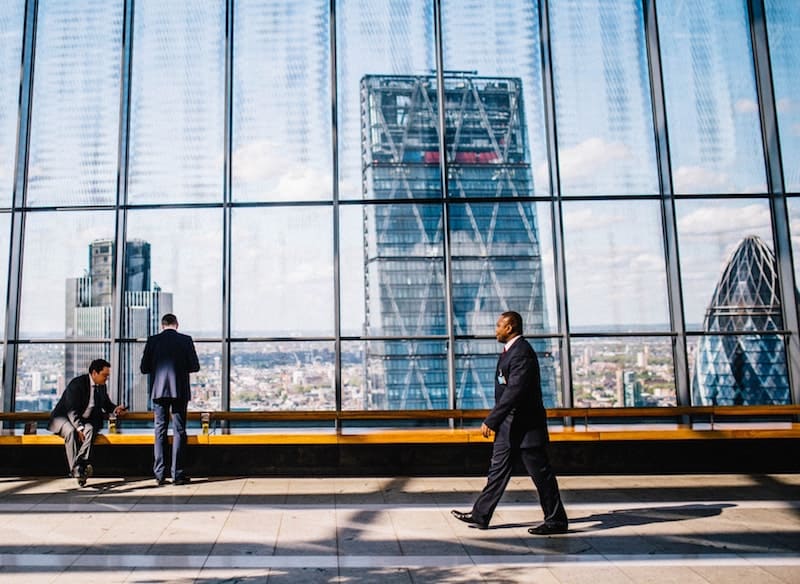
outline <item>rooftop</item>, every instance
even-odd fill
[[[527,535],[527,528],[541,521],[541,511],[528,478],[514,477],[488,531],[473,529],[451,517],[450,509],[468,509],[485,480],[481,477],[385,478],[196,478],[190,485],[157,487],[151,478],[92,477],[84,490],[67,478],[0,478],[0,525],[5,536],[0,544],[0,579],[4,582],[126,582],[137,583],[188,582],[383,582],[532,582],[563,583],[688,582],[752,582],[787,583],[800,581],[800,475],[762,475],[566,476],[559,479],[571,524],[569,534],[542,538]]]

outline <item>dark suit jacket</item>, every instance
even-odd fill
[[[507,436],[511,444],[524,448],[542,446],[548,442],[546,412],[543,404],[538,357],[526,339],[520,337],[499,357],[495,378],[495,405],[485,420],[485,424],[496,433],[498,438]]]
[[[89,394],[91,382],[88,372],[71,380],[52,412],[48,427],[50,431],[58,433],[65,423],[69,423],[77,429],[82,423],[82,416],[89,403]],[[95,386],[94,405],[88,420],[97,432],[102,428],[105,415],[112,413],[117,406],[108,398],[107,390],[104,385]]]
[[[140,365],[140,369],[143,374],[149,374],[149,389],[152,400],[168,398],[188,402],[191,398],[189,373],[199,371],[200,367],[193,341],[190,336],[179,333],[173,329],[165,329],[160,333],[148,338]]]

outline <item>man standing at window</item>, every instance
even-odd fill
[[[537,489],[545,522],[528,530],[532,535],[548,535],[568,532],[568,519],[562,503],[556,478],[548,459],[546,449],[549,438],[541,388],[540,371],[537,356],[530,344],[522,337],[523,329],[522,317],[516,312],[511,311],[502,313],[496,324],[496,339],[505,346],[497,364],[495,384],[495,405],[481,426],[482,435],[487,438],[495,432],[492,456],[486,485],[469,512],[451,511],[455,518],[485,530],[510,479],[514,459],[518,454]]]
[[[71,476],[77,479],[79,486],[84,487],[88,477],[94,473],[91,463],[92,444],[96,435],[102,428],[104,416],[110,413],[121,417],[127,408],[123,405],[116,406],[108,397],[106,383],[110,373],[110,363],[102,359],[96,359],[89,365],[89,373],[81,375],[71,380],[52,412],[48,427],[51,432],[58,434],[64,439],[67,458]]]
[[[178,320],[174,314],[165,314],[161,320],[162,332],[148,338],[140,365],[140,369],[143,374],[149,374],[149,391],[153,402],[155,438],[154,447],[154,475],[159,486],[166,483],[164,455],[168,445],[167,432],[168,416],[171,412],[173,433],[172,460],[172,478],[175,485],[189,484],[190,480],[185,474],[183,466],[183,456],[187,439],[186,432],[187,409],[190,398],[190,373],[199,371],[200,367],[192,337],[177,332]]]

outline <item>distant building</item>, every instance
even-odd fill
[[[623,401],[618,405],[625,407],[641,407],[646,405],[643,395],[643,387],[641,381],[637,377],[636,373],[632,371],[624,371],[622,378],[623,388]]]
[[[96,240],[89,245],[89,264],[88,275],[67,279],[65,296],[66,304],[65,338],[70,339],[111,339],[113,291],[114,242],[109,239]],[[160,317],[163,313],[172,312],[172,293],[162,292],[158,286],[151,287],[150,272],[150,243],[140,240],[132,240],[126,244],[125,281],[123,304],[123,335],[128,338],[143,338],[160,331]],[[144,346],[136,342],[123,345],[121,368],[121,380],[122,394],[119,399],[133,410],[148,410],[147,379],[137,371]],[[87,372],[92,360],[98,358],[110,359],[110,342],[67,344],[65,348],[65,378],[69,380],[76,376]]]
[[[526,134],[522,86],[519,78],[484,78],[460,74],[444,75],[446,156],[448,160],[449,224],[444,226],[441,193],[439,135],[436,77],[367,75],[361,79],[362,183],[364,199],[393,199],[397,203],[364,205],[365,335],[404,338],[369,342],[367,350],[365,408],[426,409],[449,407],[445,341],[439,340],[410,340],[406,338],[447,334],[443,245],[444,230],[450,231],[455,334],[493,334],[496,317],[505,310],[515,310],[523,316],[526,334],[543,333],[547,324],[540,244],[535,204],[528,202],[495,203],[486,199],[532,195],[533,185]],[[497,344],[464,340],[456,344],[458,408],[488,408],[493,404]],[[554,362],[544,342],[533,341],[540,358],[545,404],[556,405]],[[480,196],[481,202],[465,202]]]
[[[772,250],[757,236],[747,236],[739,245],[728,262],[718,283],[705,316],[704,332],[739,333],[701,337],[697,349],[692,383],[693,403],[697,405],[742,405],[789,404],[790,392],[784,340],[782,336],[770,332],[783,329],[776,260]]]

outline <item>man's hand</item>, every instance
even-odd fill
[[[78,429],[77,432],[78,438],[81,444],[82,443],[85,441],[85,435],[82,429]]]
[[[492,432],[491,428],[490,428],[484,423],[483,422],[480,429],[482,434],[484,438],[489,438]]]
[[[118,405],[114,410],[113,412],[115,416],[120,417],[124,416],[128,409],[127,406],[123,405]]]

